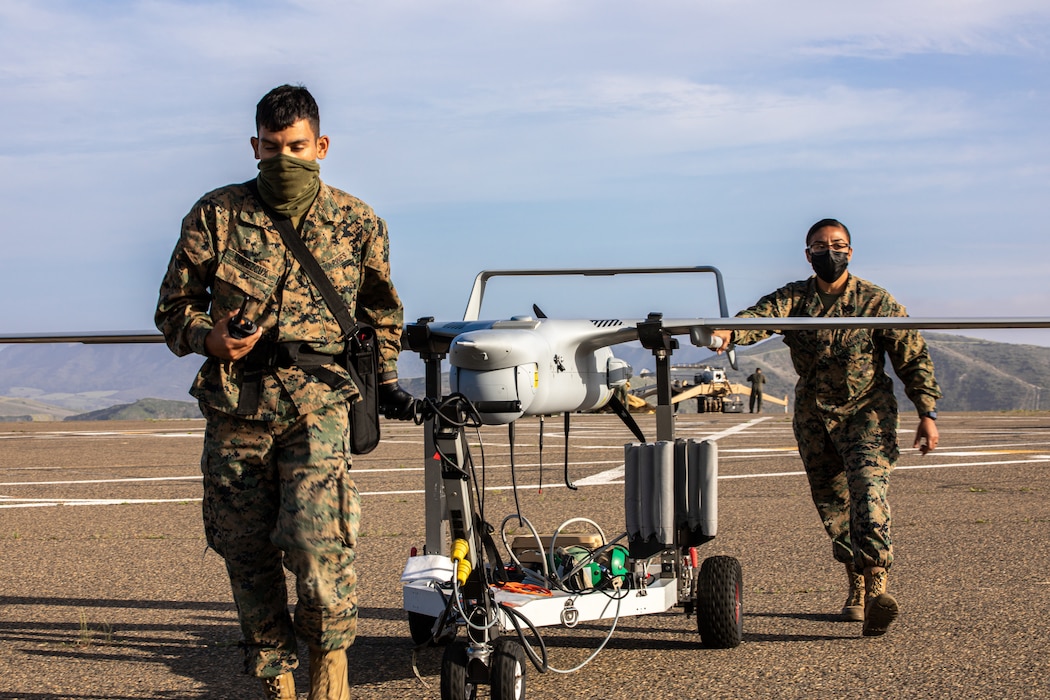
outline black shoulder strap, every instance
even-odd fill
[[[351,336],[357,328],[357,323],[351,316],[342,297],[338,292],[323,269],[309,250],[288,217],[281,216],[265,204],[259,194],[257,183],[254,179],[244,183],[252,193],[281,235],[283,242],[294,255],[322,296],[335,316],[345,337]]]

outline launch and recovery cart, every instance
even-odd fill
[[[509,369],[489,361],[493,352],[478,353],[485,332],[525,331],[542,334],[545,318],[517,317],[505,322],[477,321],[486,281],[494,276],[683,273],[712,273],[716,278],[721,315],[727,316],[722,276],[714,267],[593,270],[483,271],[477,278],[462,322],[438,324],[428,317],[406,327],[406,348],[418,353],[426,366],[424,455],[426,542],[423,552],[408,559],[402,579],[404,603],[413,642],[446,644],[441,667],[442,700],[474,699],[478,686],[489,685],[493,699],[524,700],[526,667],[530,662],[540,671],[577,671],[603,648],[609,637],[588,659],[574,669],[556,669],[549,663],[539,628],[557,625],[571,628],[584,621],[613,619],[610,637],[619,618],[664,612],[677,606],[694,618],[704,646],[727,649],[741,643],[743,622],[742,573],[738,560],[727,556],[698,557],[698,548],[717,534],[717,446],[714,441],[675,440],[669,359],[679,344],[659,313],[629,325],[634,329],[612,339],[636,339],[655,357],[657,385],[657,441],[647,443],[625,409],[621,414],[640,440],[625,445],[624,503],[626,531],[612,540],[589,518],[570,518],[551,535],[541,535],[521,513],[508,515],[498,529],[490,526],[479,511],[477,471],[466,438],[467,431],[484,424],[510,424],[520,415],[532,415],[515,393],[520,388],[521,364]],[[571,328],[554,341],[553,358],[545,357],[546,343],[530,366],[535,384],[548,379],[536,365],[551,360],[556,366],[550,383],[565,382],[568,395],[580,385],[600,403],[619,403],[610,394],[631,375],[629,367],[594,350],[601,343],[585,342],[566,351],[558,343],[574,345],[578,339]],[[525,335],[492,336],[495,342],[508,342],[510,362],[523,362],[514,350],[533,342]],[[451,355],[450,392],[442,393],[442,361]],[[564,534],[565,527],[582,524],[595,530],[594,534]],[[528,534],[507,537],[508,522],[524,527]],[[566,486],[575,488],[568,478],[568,425],[570,410],[566,410]],[[456,356],[459,349],[485,358],[480,364]],[[492,534],[496,529],[510,561],[504,562]],[[565,369],[566,357],[577,357],[576,366]],[[568,407],[576,408],[575,399],[558,398]],[[465,629],[465,641],[455,639],[460,626]]]

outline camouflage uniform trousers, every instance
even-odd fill
[[[890,568],[893,560],[890,507],[887,498],[889,475],[899,455],[896,411],[868,408],[832,422],[816,411],[796,411],[793,423],[798,447],[808,478],[814,503],[827,533],[831,538],[834,559],[844,563],[852,563],[861,571],[869,567]]]
[[[225,560],[242,630],[246,673],[258,677],[274,677],[297,667],[296,634],[308,644],[326,650],[349,647],[355,639],[358,615],[354,548],[360,521],[360,496],[349,474],[351,460],[346,403],[337,403],[283,422],[248,421],[202,406],[207,420],[202,467],[204,478],[203,516],[207,541]],[[295,575],[298,598],[293,625],[288,609],[288,594],[282,564]]]

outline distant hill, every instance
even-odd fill
[[[0,345],[0,420],[60,420],[69,416],[134,402],[145,397],[195,403],[187,392],[204,359],[200,356],[176,357],[162,344],[90,345],[57,343],[33,345]],[[423,376],[423,364],[414,353],[405,353],[399,363],[402,377]]]
[[[105,345],[49,344],[0,346],[0,420],[58,420],[120,405],[134,404],[144,398],[181,402],[196,407],[187,391],[201,363],[201,357],[176,358],[162,345]],[[1050,347],[1000,343],[954,335],[927,333],[937,375],[945,395],[938,408],[947,411],[1050,410]],[[731,370],[725,357],[694,347],[685,340],[672,357],[673,364],[703,363],[726,368],[730,381],[742,384],[757,365],[767,374],[766,394],[793,399],[795,377],[786,348],[778,336],[755,346],[737,349],[739,370]],[[423,364],[414,353],[404,352],[399,363],[399,373],[406,388],[419,397],[423,393]],[[615,354],[631,364],[636,375],[656,369],[652,354],[634,342],[614,347]]]
[[[1049,410],[1050,404],[1050,348],[1030,345],[998,343],[990,341],[951,335],[926,333],[938,379],[946,398],[940,403],[944,410],[972,411],[983,410]]]
[[[925,333],[934,364],[936,377],[945,397],[937,403],[940,411],[959,411],[1050,410],[1050,348],[1041,346],[1000,343],[980,339],[937,333]],[[754,346],[737,348],[739,371],[732,370],[724,356],[709,356],[706,361],[713,366],[725,368],[730,381],[746,385],[746,377],[759,366],[767,376],[766,394],[781,397],[787,394],[791,407],[794,400],[794,387],[797,380],[788,351],[779,335]],[[903,411],[911,405],[887,360],[887,370],[894,380],[898,399]]]
[[[111,345],[41,344],[0,346],[0,396],[28,399],[62,408],[77,413],[95,410],[148,397],[173,400],[192,401],[186,392],[202,361],[200,357],[176,358],[163,344]]]
[[[60,420],[76,412],[71,410],[29,399],[8,397],[0,397],[0,422],[25,422],[47,420]]]
[[[184,419],[200,419],[202,415],[197,403],[146,398],[130,404],[115,405],[107,408],[66,417],[65,421],[133,420],[161,420]]]

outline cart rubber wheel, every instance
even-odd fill
[[[726,556],[714,556],[704,560],[700,570],[697,585],[697,626],[703,645],[710,648],[732,648],[741,644],[743,631],[743,586],[741,565],[735,558]]]
[[[518,642],[508,638],[501,638],[495,642],[490,672],[491,696],[492,700],[524,700],[526,687],[526,658],[524,650]]]
[[[408,622],[411,638],[414,644],[419,645],[429,642],[433,645],[432,632],[436,618],[419,613],[408,611]]]
[[[466,644],[462,642],[455,642],[446,647],[442,660],[440,682],[440,695],[442,700],[476,700],[477,694],[477,685],[468,679],[468,660]]]

